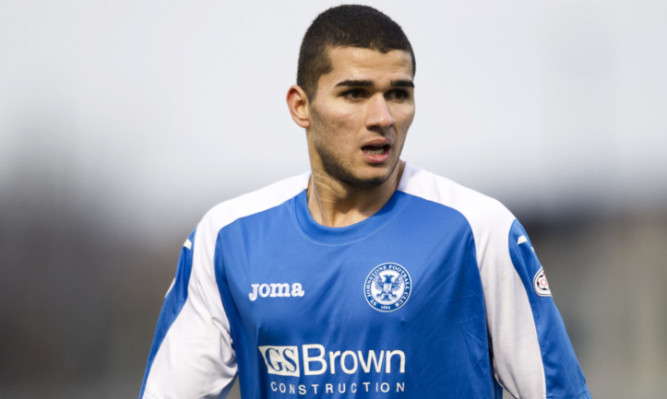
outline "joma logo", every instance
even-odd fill
[[[256,301],[259,297],[263,298],[272,297],[270,298],[293,297],[302,297],[306,294],[301,284],[299,283],[292,283],[291,285],[288,283],[272,283],[268,284],[265,283],[261,284],[251,284],[251,291],[249,294],[250,301]]]

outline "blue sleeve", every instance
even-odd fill
[[[519,222],[515,221],[511,227],[508,241],[511,260],[522,282],[528,297],[537,334],[545,374],[547,398],[591,398],[590,393],[568,336],[561,316],[554,302],[543,267],[540,263],[526,232]]]

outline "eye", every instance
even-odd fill
[[[368,97],[368,93],[363,89],[356,88],[354,89],[347,90],[341,94],[343,97],[349,100],[356,100],[366,98]]]
[[[396,100],[401,101],[406,100],[410,98],[410,92],[404,89],[395,89],[386,93],[385,97],[389,100]]]

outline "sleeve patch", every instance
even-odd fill
[[[533,278],[533,282],[534,288],[536,292],[539,296],[548,297],[552,296],[549,286],[549,284],[544,271],[543,268],[540,268]]]

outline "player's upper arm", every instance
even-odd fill
[[[544,271],[527,234],[518,221],[514,220],[505,236],[505,250],[498,252],[493,265],[487,265],[486,286],[486,300],[496,374],[499,381],[511,394],[517,397],[576,398],[586,398],[590,396],[563,322],[551,295]]]
[[[228,322],[222,305],[213,270],[214,234],[201,226],[190,236],[183,246],[175,279],[165,299],[156,330],[154,341],[152,346],[141,392],[140,398],[219,398],[230,388],[236,373],[235,355],[231,345]]]

